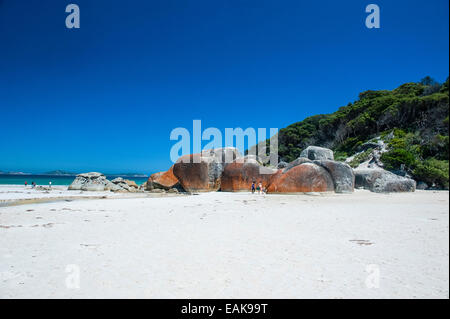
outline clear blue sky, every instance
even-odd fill
[[[33,172],[61,169],[73,171],[132,172],[148,173],[166,169],[171,164],[169,154],[173,141],[168,140],[171,130],[176,127],[191,128],[193,119],[201,119],[204,127],[217,127],[223,131],[226,127],[283,127],[317,113],[329,113],[357,98],[359,92],[369,89],[392,89],[405,82],[416,81],[429,74],[441,83],[447,78],[449,66],[449,15],[448,0],[417,1],[413,0],[328,1],[204,0],[117,1],[89,0],[0,0],[0,170],[18,170]],[[365,28],[365,6],[372,2],[381,7],[381,29]],[[81,28],[69,30],[65,26],[65,6],[70,3],[78,4],[81,11]]]

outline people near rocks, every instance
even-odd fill
[[[252,194],[254,194],[256,189],[256,185],[255,181],[253,181],[251,187]]]
[[[258,190],[258,194],[261,194],[262,190],[263,186],[262,188],[262,184],[261,181],[259,181],[257,189]]]
[[[26,180],[24,184],[25,186],[26,189],[28,183],[27,182]]]

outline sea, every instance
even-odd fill
[[[72,183],[76,176],[58,175],[0,175],[0,185],[24,185],[26,181],[30,186],[33,181],[38,185],[49,185],[50,181],[54,185],[69,185]],[[122,177],[126,179],[132,180],[136,182],[136,184],[140,185],[147,181],[148,177],[135,177],[115,175],[113,176],[106,176],[107,180],[112,180],[118,177]]]

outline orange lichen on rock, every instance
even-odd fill
[[[173,172],[175,176],[179,180],[182,187],[188,192],[200,192],[217,191],[220,187],[220,180],[223,169],[222,163],[218,160],[216,156],[207,154],[193,154],[189,155],[186,155],[180,158],[173,166]]]
[[[268,185],[270,179],[278,170],[268,168],[261,165],[256,161],[237,160],[226,166],[223,172],[221,182],[221,191],[235,192],[238,191],[250,191],[251,189],[252,182],[255,182],[257,187],[260,181],[265,189]]]
[[[317,192],[325,192],[334,191],[334,186],[332,178],[328,172],[323,167],[310,163],[306,163],[291,168],[287,170],[280,171],[272,177],[268,189],[268,193],[294,193]]]
[[[168,171],[155,173],[150,176],[147,182],[147,188],[148,188],[155,189],[153,188],[169,189],[175,187],[179,182],[179,181],[173,172],[173,165]]]

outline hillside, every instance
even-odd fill
[[[406,83],[393,90],[367,91],[360,93],[358,100],[345,106],[330,114],[311,116],[300,122],[295,123],[279,131],[279,152],[280,160],[289,162],[297,158],[303,149],[310,145],[322,146],[333,149],[338,160],[344,160],[351,157],[351,166],[356,167],[371,155],[372,150],[370,141],[374,139],[384,141],[387,147],[380,157],[383,167],[394,172],[402,171],[418,181],[424,182],[429,186],[448,189],[449,179],[449,134],[448,130],[449,112],[449,79],[442,85],[427,76],[419,83]]]

